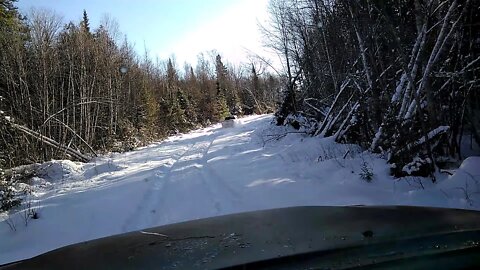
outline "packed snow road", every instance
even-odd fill
[[[75,163],[68,161],[54,161],[44,164],[43,174],[33,180],[33,194],[27,199],[41,218],[34,220],[24,220],[26,208],[0,217],[0,264],[31,257],[70,244],[149,227],[238,212],[293,206],[322,205],[412,205],[480,209],[480,196],[478,191],[478,159],[469,158],[453,176],[439,175],[437,185],[426,179],[413,177],[396,180],[389,176],[389,168],[384,159],[364,151],[357,146],[337,144],[330,139],[314,138],[293,132],[286,127],[278,127],[271,124],[272,115],[263,115],[238,119],[234,128],[223,128],[219,125],[172,137],[164,141],[126,153],[109,155],[86,164]],[[373,175],[373,180],[369,183],[360,176],[368,169]]]

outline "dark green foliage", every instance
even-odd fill
[[[215,115],[213,119],[216,121],[221,121],[230,114],[230,113],[225,96],[225,92],[219,88],[216,88],[220,90],[217,92],[215,104]]]
[[[17,9],[14,4],[18,0],[0,0],[0,31],[10,31],[16,27],[18,26],[18,20],[20,17]]]
[[[88,16],[86,10],[83,10],[83,18],[81,23],[80,24],[81,27],[85,32],[90,33],[90,25]]]
[[[249,115],[254,113],[260,108],[257,108],[258,105],[256,104],[255,97],[253,93],[258,93],[261,91],[260,88],[260,81],[255,67],[252,63],[251,78],[252,84],[251,91],[247,90],[246,92],[244,104],[243,111],[246,115]]]
[[[182,111],[182,114],[185,120],[184,119],[184,124],[183,129],[184,131],[194,127],[195,123],[198,121],[196,113],[195,106],[191,103],[190,98],[185,93],[182,89],[179,89],[176,94],[177,101],[179,105],[179,107]]]
[[[374,174],[371,167],[365,162],[364,162],[361,167],[361,171],[359,174],[359,175],[363,181],[364,179],[366,182],[370,182],[373,180],[374,176]]]
[[[14,182],[11,177],[7,177],[4,170],[0,167],[0,212],[7,211],[19,205],[20,205],[21,201],[16,195],[17,195],[14,188],[13,187],[15,183]]]

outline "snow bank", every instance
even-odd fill
[[[68,160],[54,160],[41,164],[37,170],[38,177],[45,179],[45,180],[56,181],[80,174],[83,170],[83,163],[75,162]]]
[[[464,160],[458,170],[451,176],[439,184],[437,188],[445,195],[447,203],[450,205],[461,205],[465,208],[479,210],[480,200],[480,157],[476,156],[472,156]]]
[[[38,190],[32,199],[40,218],[24,225],[21,211],[0,219],[0,264],[34,256],[65,245],[149,227],[232,213],[282,207],[315,205],[411,205],[462,208],[480,210],[480,196],[478,190],[480,159],[476,157],[469,157],[453,175],[439,174],[435,185],[429,179],[414,177],[394,179],[389,175],[389,167],[385,160],[354,145],[337,144],[330,138],[309,137],[290,127],[272,125],[272,115],[244,117],[233,128],[223,129],[220,124],[192,132],[171,137],[164,141],[140,148],[135,151],[98,158],[92,163],[82,164],[65,161],[54,161],[43,165],[44,173],[34,184]],[[371,183],[361,178],[364,170],[370,171],[374,175]],[[11,230],[11,224],[15,224],[16,231]]]
[[[85,179],[90,179],[107,173],[111,173],[125,168],[117,164],[114,164],[111,159],[107,159],[105,160],[101,160],[97,161],[98,163],[91,164],[87,164],[85,165],[83,175]]]
[[[480,157],[478,156],[473,156],[469,157],[463,161],[460,167],[460,170],[472,175],[472,177],[480,177]]]

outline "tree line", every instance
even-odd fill
[[[67,156],[82,159],[77,153],[92,155],[101,150],[128,150],[141,143],[219,121],[229,114],[246,114],[273,112],[280,97],[281,103],[276,114],[278,124],[292,124],[298,128],[298,118],[305,117],[313,121],[312,135],[332,136],[339,142],[356,143],[387,158],[395,176],[414,174],[434,176],[436,170],[462,158],[461,146],[466,134],[478,143],[480,139],[480,94],[479,90],[480,36],[480,5],[479,1],[435,0],[270,0],[270,24],[263,27],[266,42],[280,57],[283,68],[273,75],[266,71],[264,62],[257,61],[241,66],[229,65],[219,54],[211,52],[199,55],[196,67],[186,64],[180,69],[174,59],[155,60],[146,52],[140,56],[126,38],[122,38],[115,21],[105,18],[97,29],[91,29],[86,11],[81,22],[64,23],[57,14],[40,9],[25,17],[19,13],[12,0],[1,0],[0,5],[0,153],[0,168]]]
[[[295,117],[307,117],[315,121],[312,135],[333,136],[339,142],[357,143],[374,152],[384,155],[391,165],[392,173],[397,176],[414,175],[434,176],[435,171],[462,158],[461,147],[466,133],[480,144],[480,1],[429,0],[270,0],[271,24],[263,28],[270,46],[280,55],[284,68],[283,77],[285,82],[283,103],[277,114],[278,125],[296,122]]]
[[[213,51],[199,55],[196,67],[186,63],[181,69],[174,59],[161,60],[155,59],[147,51],[142,55],[137,53],[127,39],[120,34],[118,24],[113,20],[105,17],[98,28],[92,30],[86,10],[81,21],[65,23],[59,15],[47,10],[35,10],[25,16],[18,11],[13,0],[0,0],[0,169],[57,158],[81,159],[96,155],[98,151],[114,150],[118,151],[127,150],[144,143],[176,133],[218,122],[231,114],[236,115],[273,112],[281,85],[278,77],[267,72],[263,64],[253,60],[249,64],[237,65],[228,64],[218,53]]]

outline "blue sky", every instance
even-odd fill
[[[228,60],[235,63],[245,60],[247,55],[246,50],[250,50],[261,53],[262,49],[262,42],[257,23],[266,21],[268,17],[267,8],[268,0],[123,0],[20,0],[17,4],[21,11],[27,14],[32,7],[51,9],[64,17],[65,22],[72,21],[80,21],[84,8],[87,12],[93,29],[98,26],[103,16],[107,14],[118,22],[121,31],[135,46],[139,53],[144,53],[144,43],[152,56],[165,59],[174,54],[179,64],[186,62],[195,63],[198,53],[216,49]]]

